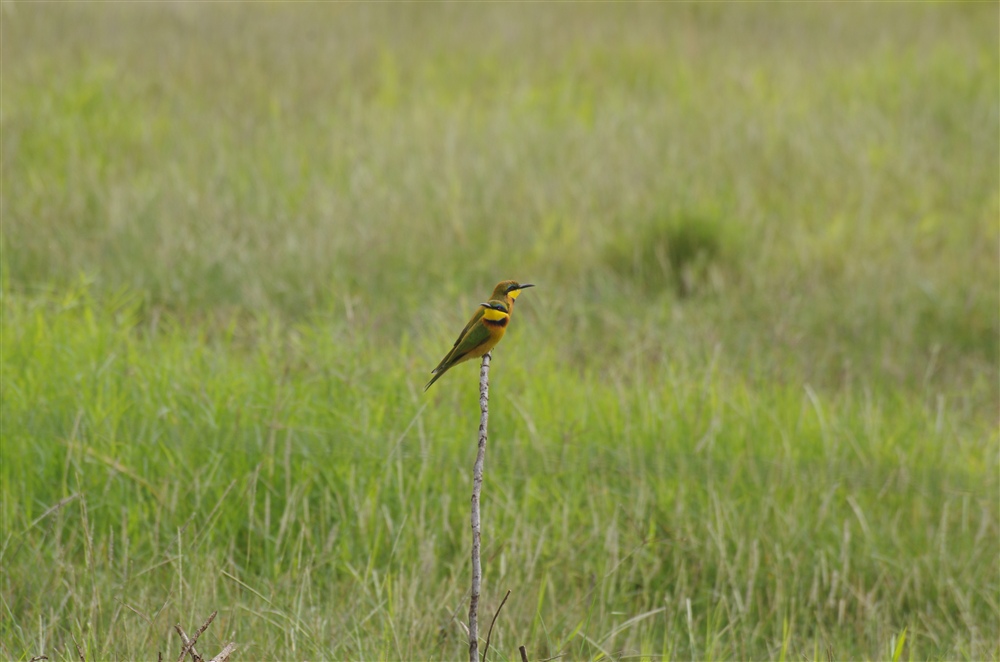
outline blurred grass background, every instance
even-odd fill
[[[498,623],[505,660],[523,643],[539,654],[777,657],[788,635],[801,650],[877,658],[906,630],[917,657],[998,656],[997,418],[1000,413],[1000,152],[998,8],[995,4],[683,5],[2,4],[2,15],[2,217],[4,656],[22,658],[85,641],[90,657],[144,657],[166,648],[176,614],[228,609],[237,642],[253,638],[249,657],[453,657],[462,649],[460,626],[437,608],[459,609],[466,580],[465,473],[472,459],[474,369],[448,376],[425,397],[418,390],[473,306],[503,277],[534,282],[494,363],[495,430],[484,495],[485,535],[502,539],[485,568],[523,588]],[[270,607],[248,606],[220,571],[273,588]],[[139,566],[173,570],[132,590],[121,546]],[[201,537],[190,551],[178,531],[197,520]],[[32,525],[48,507],[73,494],[72,504]],[[65,574],[26,578],[40,562]],[[609,638],[630,616],[653,614]],[[136,626],[123,601],[147,615]]]
[[[698,6],[437,7],[267,6],[250,9],[183,5],[110,9],[87,6],[8,7],[4,107],[4,269],[9,285],[20,290],[74,282],[85,272],[100,291],[128,288],[173,311],[239,310],[300,318],[322,310],[342,319],[346,300],[365,332],[396,343],[402,326],[422,335],[448,324],[480,292],[507,275],[544,282],[548,317],[573,332],[580,362],[610,358],[587,347],[586,338],[621,337],[620,325],[651,331],[623,343],[661,356],[723,344],[732,357],[812,381],[848,380],[860,364],[868,374],[919,386],[931,361],[946,383],[982,382],[996,401],[998,191],[995,27],[990,7],[859,7],[851,9]]]

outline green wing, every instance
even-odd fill
[[[466,334],[483,316],[485,312],[485,307],[479,306],[476,312],[460,333],[453,344],[453,348],[458,346]]]
[[[483,324],[476,324],[479,315],[468,324],[465,331],[456,341],[452,349],[432,372],[434,376],[424,387],[425,391],[448,370],[456,364],[466,359],[472,351],[484,344],[490,339],[489,329]]]
[[[440,362],[431,372],[436,373],[452,363],[452,359],[456,352],[460,344],[468,333],[484,315],[485,309],[480,306],[453,343],[453,347]]]
[[[465,335],[456,344],[452,351],[447,358],[447,362],[449,367],[465,359],[472,351],[488,342],[491,337],[489,329],[484,324],[478,324],[469,329]]]

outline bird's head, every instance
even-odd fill
[[[509,297],[512,300],[517,298],[521,290],[535,286],[532,284],[521,284],[513,280],[505,280],[497,284],[492,295],[491,299],[501,299],[505,300]]]

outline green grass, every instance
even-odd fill
[[[492,636],[490,659],[546,658],[851,659],[997,659],[1000,655],[1000,270],[1000,103],[999,9],[991,4],[711,5],[126,5],[2,5],[2,116],[0,556],[0,656],[12,659],[130,659],[177,655],[176,622],[190,630],[218,609],[201,651],[238,641],[237,659],[451,659],[465,655],[469,578],[468,502],[478,416],[475,367],[458,368],[425,394],[421,385],[474,305],[503,277],[531,281],[491,372],[491,436],[483,495],[484,614],[512,590]]]
[[[79,296],[32,303],[7,299],[4,336],[5,390],[4,503],[5,633],[8,655],[50,650],[75,639],[95,660],[113,653],[131,659],[171,649],[171,623],[220,608],[221,630],[249,647],[249,657],[453,658],[464,645],[459,621],[466,613],[469,473],[476,423],[474,370],[454,375],[450,386],[424,397],[410,348],[386,349],[342,338],[335,324],[286,327],[262,320],[248,330],[229,327],[210,339],[166,322],[155,331],[136,321],[135,301],[104,308]],[[944,403],[937,412],[899,397],[822,396],[809,389],[778,387],[761,390],[717,367],[660,373],[656,385],[611,383],[567,369],[551,349],[529,355],[530,331],[521,328],[498,354],[493,376],[492,437],[484,494],[487,610],[509,587],[513,593],[494,638],[497,654],[510,659],[520,643],[530,644],[533,656],[662,653],[677,657],[776,657],[787,621],[794,650],[832,649],[837,657],[882,656],[891,638],[907,628],[914,657],[977,657],[995,651],[997,553],[995,434],[962,421]],[[56,496],[77,498],[46,515]],[[43,610],[37,596],[53,596]]]

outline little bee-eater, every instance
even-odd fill
[[[520,284],[513,280],[505,280],[496,285],[489,301],[502,301],[506,304],[508,316],[513,313],[514,301],[523,289],[534,287],[534,284]],[[482,304],[460,333],[453,346],[452,353],[473,326],[480,322],[486,309],[486,304]],[[451,356],[450,352],[442,362],[443,366]],[[438,368],[431,372],[436,373]]]
[[[505,331],[513,309],[514,301],[523,289],[533,287],[533,284],[521,284],[513,280],[505,280],[496,285],[489,301],[480,306],[458,336],[451,350],[431,373],[435,375],[425,387],[425,390],[445,372],[453,366],[466,360],[483,356],[497,344]],[[500,320],[500,312],[493,306],[498,302],[504,302],[506,315]],[[478,343],[491,339],[489,344],[479,351]],[[495,339],[490,338],[490,332],[499,332]],[[488,311],[494,319],[488,321],[485,319]],[[474,348],[478,353],[470,352]]]
[[[502,338],[509,323],[514,300],[522,289],[533,286],[529,284],[521,285],[513,281],[503,281],[497,285],[490,301],[482,303],[456,340],[451,350],[431,373],[435,376],[425,385],[425,391],[451,367],[470,359],[481,357],[493,349]]]

